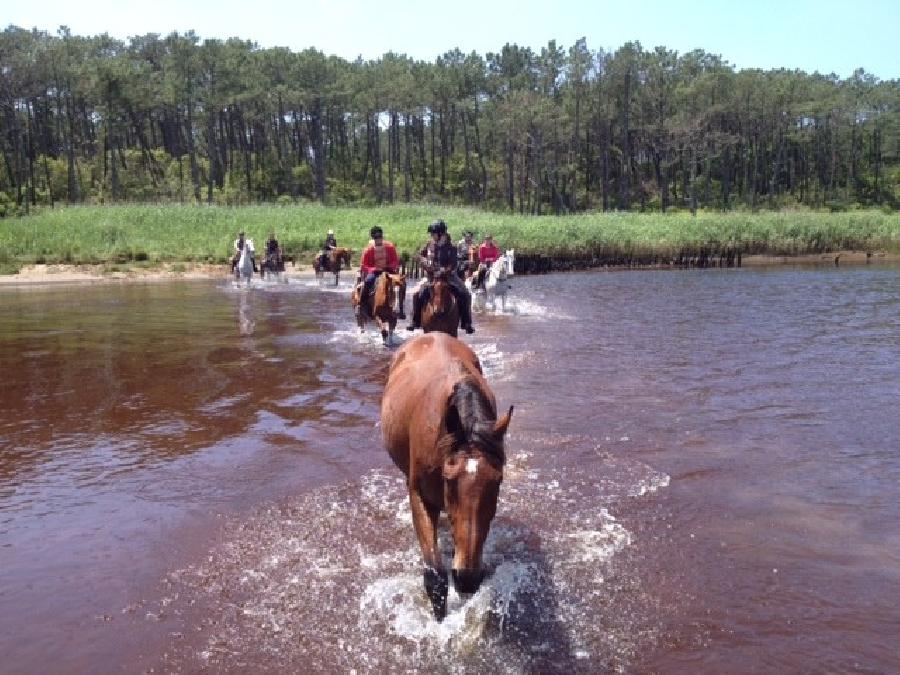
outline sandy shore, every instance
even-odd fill
[[[0,276],[0,285],[21,284],[75,284],[104,283],[136,281],[162,281],[180,279],[226,279],[231,277],[225,265],[182,263],[172,263],[150,268],[132,268],[125,270],[117,270],[101,265],[30,265],[22,268],[17,274]],[[299,266],[294,268],[289,265],[285,274],[287,278],[307,278],[314,277],[314,272],[311,266]]]

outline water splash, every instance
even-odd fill
[[[232,669],[249,662],[266,669],[291,669],[310,662],[325,670],[358,671],[425,669],[440,671],[541,672],[578,668],[587,659],[603,667],[622,668],[651,633],[640,628],[648,618],[616,610],[621,583],[614,594],[605,583],[618,555],[630,546],[634,536],[605,509],[586,496],[596,489],[590,478],[569,472],[533,468],[526,453],[510,458],[497,514],[483,552],[486,579],[475,594],[461,598],[451,587],[446,620],[436,623],[422,588],[421,559],[412,527],[405,484],[398,472],[377,470],[352,483],[320,489],[281,507],[273,507],[229,527],[222,545],[203,562],[170,574],[169,616],[178,616],[197,604],[208,606],[199,647],[171,651],[166,667]],[[445,522],[438,541],[448,562],[453,550]],[[641,585],[635,581],[627,592],[632,608],[644,596]]]

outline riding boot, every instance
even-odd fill
[[[421,328],[422,297],[420,293],[413,293],[413,317],[412,322],[406,327],[409,332]]]
[[[472,325],[471,300],[471,296],[466,293],[460,293],[458,299],[460,320],[460,324],[467,334],[471,334],[475,331]]]
[[[362,285],[362,291],[360,297],[360,306],[365,316],[373,320],[373,313],[372,295],[374,283],[370,284],[364,282]]]

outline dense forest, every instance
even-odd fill
[[[390,52],[376,61],[349,61],[310,49],[297,53],[241,40],[202,40],[193,33],[131,37],[126,43],[105,35],[82,38],[61,27],[56,35],[9,26],[0,36],[0,215],[23,214],[40,205],[154,201],[235,204],[316,200],[329,204],[381,204],[426,200],[532,214],[559,214],[595,210],[673,210],[806,207],[839,210],[860,205],[900,208],[900,80],[882,81],[860,69],[849,78],[798,71],[737,70],[719,56],[699,51],[681,54],[660,47],[650,50],[633,41],[612,52],[590,49],[583,38],[567,49],[552,41],[538,52],[512,44],[487,55],[449,51],[430,64]]]

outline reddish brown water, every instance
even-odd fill
[[[508,447],[511,458],[485,559],[492,575],[473,598],[451,597],[448,619],[440,626],[429,619],[403,486],[380,446],[377,416],[386,353],[374,336],[356,336],[344,287],[335,292],[303,284],[258,286],[246,291],[211,282],[3,290],[0,296],[0,651],[7,672],[316,670],[320,672],[424,670],[504,672],[631,672],[897,671],[900,624],[900,450],[896,409],[900,385],[900,268],[880,268],[575,274],[515,279],[508,313],[481,315],[472,339],[501,405],[516,404]]]

